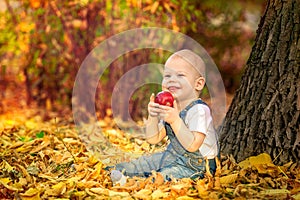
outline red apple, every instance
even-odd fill
[[[160,105],[164,105],[168,106],[173,107],[174,98],[172,94],[170,92],[166,91],[162,91],[158,93],[157,94],[155,98],[154,102],[160,104]]]

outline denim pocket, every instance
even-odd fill
[[[205,167],[205,160],[203,159],[196,159],[188,158],[187,162],[187,166],[193,170],[197,172],[204,171]]]

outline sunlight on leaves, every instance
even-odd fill
[[[156,172],[147,178],[131,177],[124,186],[113,185],[109,173],[105,168],[117,162],[128,161],[146,153],[158,152],[164,150],[166,144],[150,145],[142,138],[133,137],[131,133],[115,128],[108,117],[105,122],[99,122],[102,131],[93,132],[92,130],[100,130],[99,127],[87,127],[86,133],[91,133],[80,138],[75,127],[71,125],[58,125],[57,120],[41,121],[39,117],[28,119],[22,116],[17,119],[1,122],[5,127],[1,132],[0,143],[2,147],[0,152],[0,196],[10,199],[17,193],[23,199],[129,199],[193,199],[197,198],[208,199],[246,199],[250,198],[261,199],[275,199],[289,197],[299,199],[300,190],[299,169],[294,163],[290,162],[282,166],[274,165],[270,156],[266,154],[250,157],[237,164],[232,156],[224,157],[216,160],[217,170],[214,176],[206,171],[204,179],[192,180],[188,178],[174,179],[169,182],[165,182],[162,175]],[[86,144],[94,144],[93,148],[87,149]],[[5,188],[6,193],[1,192]]]

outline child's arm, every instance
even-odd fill
[[[200,132],[190,131],[183,121],[179,116],[179,112],[178,110],[176,101],[174,101],[174,108],[169,107],[165,106],[160,106],[165,110],[164,119],[164,120],[170,124],[177,138],[184,148],[188,151],[193,152],[198,150],[202,144],[205,138],[205,134]]]
[[[156,144],[162,140],[166,135],[166,132],[164,127],[162,123],[159,122],[159,114],[161,111],[158,104],[154,102],[154,94],[152,94],[150,98],[150,101],[148,105],[148,110],[149,114],[146,126],[146,140],[151,144]]]
[[[177,119],[171,123],[170,124],[175,134],[179,141],[182,145],[187,151],[194,152],[198,150],[202,144],[205,138],[205,134],[198,132],[190,131],[186,126],[182,119],[178,117],[178,119]]]
[[[156,144],[158,143],[166,136],[166,132],[164,127],[162,123],[160,123],[158,117],[153,117],[149,116],[148,119],[146,127],[146,140],[151,144]]]

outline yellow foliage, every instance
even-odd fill
[[[31,0],[29,1],[30,3],[31,8],[36,9],[40,7],[41,5],[41,0]]]
[[[195,199],[195,198],[187,196],[181,196],[175,199],[180,200],[191,200]]]
[[[265,164],[273,165],[272,160],[269,154],[265,153],[263,153],[257,156],[252,156],[243,161],[241,161],[238,165],[242,168],[246,168],[250,166],[255,166]]]
[[[238,174],[230,174],[225,176],[224,176],[220,178],[220,182],[222,185],[226,184],[230,184],[234,183],[237,179],[238,178]]]
[[[21,32],[28,33],[34,30],[35,28],[35,24],[32,22],[21,21],[18,25],[17,24],[16,30]]]
[[[30,200],[28,199],[33,200],[37,200],[41,199],[40,197],[40,193],[39,189],[35,188],[30,188],[24,193],[19,194],[21,195],[22,199],[25,199],[28,200],[26,199]]]
[[[269,154],[265,153],[263,153],[257,156],[252,156],[243,161],[242,161],[239,163],[238,164],[241,168],[246,169],[249,167],[255,167],[258,171],[258,172],[263,174],[270,173],[275,173],[279,172],[280,169],[276,166],[273,163],[271,158]]]
[[[160,189],[155,190],[151,195],[151,198],[154,199],[163,199],[168,197],[168,193],[166,192],[164,192]]]
[[[51,188],[46,190],[45,193],[46,196],[59,196],[65,193],[67,188],[66,187],[66,183],[62,182],[60,182],[56,184],[51,187]]]
[[[296,194],[292,196],[295,200],[300,200],[300,193]]]
[[[39,117],[28,120],[16,116],[9,120],[5,119],[0,122],[2,125],[0,143],[3,147],[0,151],[1,158],[0,167],[1,174],[0,181],[0,186],[11,193],[18,193],[21,199],[142,199],[216,199],[220,198],[231,199],[273,199],[289,197],[300,199],[300,189],[299,170],[293,162],[282,166],[275,166],[267,153],[251,157],[237,164],[232,157],[217,159],[217,170],[214,176],[206,172],[203,179],[192,180],[188,178],[180,179],[175,179],[169,182],[165,182],[161,174],[154,172],[151,177],[145,178],[133,177],[128,179],[125,186],[113,186],[110,177],[109,171],[103,169],[108,165],[112,165],[112,161],[120,161],[129,160],[146,152],[159,151],[163,149],[154,148],[142,139],[133,138],[129,133],[112,127],[108,117],[106,123],[99,122],[102,126],[102,132],[95,131],[103,137],[89,135],[88,139],[94,140],[98,153],[88,152],[86,146],[79,138],[77,130],[72,126],[58,126],[56,121],[41,122]],[[87,127],[86,132],[92,134],[95,127]],[[35,136],[43,130],[45,135],[38,137]]]
[[[143,189],[139,191],[134,194],[133,197],[137,198],[138,199],[149,199],[151,198],[152,190],[148,189]]]

